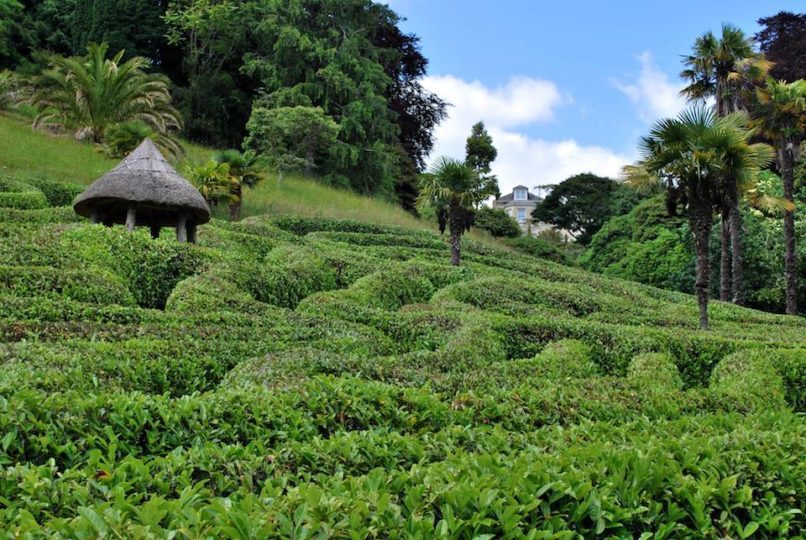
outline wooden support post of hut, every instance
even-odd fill
[[[150,228],[152,238],[157,238],[162,227],[176,228],[177,241],[195,243],[197,226],[210,220],[210,209],[198,190],[174,170],[150,139],[146,139],[116,167],[96,181],[75,199],[73,206],[78,214],[90,218],[92,222],[106,225],[123,224],[131,231],[137,226],[146,226]]]
[[[176,227],[176,233],[177,241],[181,243],[187,242],[187,216],[183,214],[179,216]]]
[[[126,219],[125,223],[128,231],[134,231],[136,223],[136,209],[133,205],[127,209]]]

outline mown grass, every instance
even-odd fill
[[[0,115],[0,174],[28,176],[86,184],[91,182],[115,165],[116,161],[108,159],[88,145],[66,136],[48,135],[32,130],[29,119],[20,116]]]

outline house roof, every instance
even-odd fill
[[[495,201],[498,202],[510,202],[514,201],[514,190],[521,189],[527,189],[527,200],[530,201],[539,202],[543,199],[528,191],[528,189],[524,186],[516,186],[511,193],[502,196]],[[522,202],[521,200],[516,202]]]
[[[133,204],[138,210],[138,222],[170,225],[181,214],[186,214],[195,224],[206,223],[210,218],[210,209],[199,191],[189,182],[178,174],[162,155],[150,139],[146,139],[117,166],[92,184],[74,200],[73,206],[77,214],[88,217],[98,211],[106,215],[107,219],[120,223],[125,221],[125,209]]]

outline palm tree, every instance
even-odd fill
[[[194,184],[210,207],[213,207],[222,202],[232,203],[233,199],[233,189],[229,165],[225,163],[219,163],[211,160],[206,163],[195,166],[185,166],[185,174],[190,181]]]
[[[714,98],[717,115],[721,117],[742,109],[741,97],[745,88],[753,81],[762,80],[771,66],[754,48],[752,39],[746,36],[742,30],[730,24],[723,24],[719,38],[709,31],[696,39],[691,55],[684,58],[685,68],[680,75],[690,83],[680,93],[693,102]],[[720,206],[721,222],[721,244],[720,299],[727,300],[732,296],[735,303],[743,304],[743,273],[741,236],[742,226],[739,208],[739,192],[734,178],[725,177]],[[731,273],[733,277],[731,290]]]
[[[138,121],[115,123],[108,127],[104,134],[104,143],[100,147],[108,157],[117,158],[124,157],[136,148],[145,138],[150,138],[165,156],[171,159],[176,159],[184,152],[176,137],[169,133],[159,133],[149,126]]]
[[[240,219],[242,205],[243,187],[254,188],[265,176],[261,161],[254,152],[249,151],[242,153],[236,150],[225,150],[214,154],[213,161],[219,164],[226,164],[228,168],[228,173],[232,190],[229,208],[229,216],[232,221],[236,221]]]
[[[767,145],[747,143],[752,132],[744,127],[747,115],[736,113],[719,119],[713,111],[700,106],[681,112],[677,118],[662,120],[653,125],[649,135],[640,140],[642,159],[638,166],[624,168],[627,179],[632,185],[658,182],[665,188],[670,206],[675,207],[681,202],[686,204],[696,252],[696,269],[695,290],[699,307],[701,329],[708,329],[708,306],[710,281],[709,252],[709,239],[714,210],[721,206],[722,189],[725,177],[730,176],[743,184],[750,184],[759,171],[772,157],[772,151]]]
[[[461,161],[445,157],[439,157],[429,172],[421,177],[418,205],[422,208],[431,207],[436,209],[440,232],[444,233],[446,225],[450,232],[451,264],[458,267],[461,260],[461,237],[473,224],[475,206],[492,195],[490,187],[473,168]]]
[[[797,157],[797,151],[806,133],[806,81],[802,79],[789,83],[769,79],[765,87],[757,88],[757,115],[752,122],[775,144],[777,164],[783,181],[784,197],[790,204],[784,215],[786,302],[786,313],[794,315],[798,313],[797,300],[798,283],[794,211],[794,168]]]
[[[65,57],[54,55],[49,57],[49,67],[43,71],[36,81],[38,90],[31,101],[39,111],[33,126],[52,125],[73,131],[77,138],[88,138],[97,143],[101,143],[107,128],[117,123],[135,121],[145,124],[158,133],[164,133],[181,127],[181,117],[178,111],[172,106],[168,79],[163,76],[144,72],[151,65],[147,59],[137,56],[121,64],[124,51],[119,52],[110,59],[107,58],[108,44],[92,44],[87,47],[88,53],[85,57]]]

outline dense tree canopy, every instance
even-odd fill
[[[776,79],[792,82],[798,79],[806,79],[806,13],[795,14],[790,12],[782,11],[775,15],[759,19],[758,23],[764,28],[754,36],[761,50],[774,64],[769,74]]]
[[[615,217],[608,221],[593,238],[588,248],[580,259],[582,266],[589,270],[671,290],[692,293],[695,275],[694,258],[694,246],[685,214],[670,217],[665,207],[664,196],[658,195],[642,202],[625,215]],[[781,255],[784,250],[784,238],[780,216],[777,212],[768,216],[743,205],[745,268],[746,303],[749,307],[782,313],[785,309],[785,286],[784,259]],[[720,247],[719,243],[720,225],[716,223],[711,230],[710,260],[715,272],[719,272]],[[806,246],[798,245],[799,278],[806,281]],[[800,203],[796,227],[803,235],[806,230],[806,205]],[[719,280],[715,278],[710,290],[712,297],[719,294]],[[798,301],[802,307],[806,301],[806,288],[800,288]],[[780,188],[780,178],[774,178],[771,182]]]
[[[336,141],[338,126],[331,118],[325,115],[321,108],[297,106],[298,107],[255,107],[247,125],[249,134],[244,142],[244,147],[257,153],[267,156],[269,165],[281,175],[286,172],[304,172],[308,174],[316,173]]]
[[[552,189],[551,193],[533,210],[533,219],[554,225],[558,228],[569,231],[580,243],[587,244],[592,236],[600,229],[605,222],[613,216],[625,213],[639,201],[639,194],[610,178],[600,177],[591,173],[583,173],[568,178]]]
[[[172,79],[173,102],[184,118],[183,134],[192,140],[224,148],[241,146],[253,107],[318,107],[338,125],[338,138],[316,172],[329,183],[396,199],[412,211],[417,192],[417,178],[433,145],[433,128],[445,117],[446,103],[420,84],[428,66],[415,35],[404,33],[398,26],[399,18],[388,6],[368,0],[246,0],[234,3],[211,0],[60,0],[0,0],[0,66],[36,72],[35,51],[45,50],[65,56],[82,55],[89,42],[108,43],[111,51],[125,49],[124,60],[137,56],[149,59],[153,68]]]

